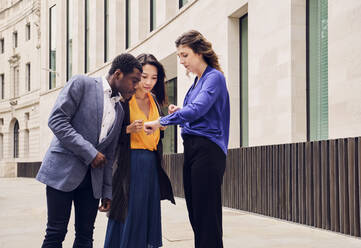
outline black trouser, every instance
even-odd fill
[[[226,164],[226,156],[221,148],[213,142],[204,137],[198,136],[184,135],[184,160],[183,177],[185,197],[190,221],[194,232],[196,248],[223,248],[222,235],[222,206],[221,187]]]
[[[72,203],[74,200],[75,216],[75,240],[72,248],[89,248],[93,247],[93,236],[94,224],[98,209],[99,199],[94,199],[91,181],[91,175],[89,170],[81,184],[74,190],[70,192],[66,192],[60,191],[48,186],[46,188],[48,215],[48,220],[45,239],[41,248],[60,248],[67,232],[67,228],[71,212]]]

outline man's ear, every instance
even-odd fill
[[[116,76],[118,80],[122,80],[124,76],[123,72],[119,69],[118,69],[115,71],[116,75]]]

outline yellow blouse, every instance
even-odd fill
[[[159,141],[160,137],[160,131],[158,128],[153,134],[147,135],[144,130],[135,133],[131,133],[130,139],[131,145],[131,149],[146,149],[152,151],[157,150],[157,145]],[[134,94],[129,102],[130,118],[130,124],[136,120],[143,120],[143,122],[151,121],[155,120],[159,118],[159,114],[157,106],[153,98],[149,92],[148,97],[150,101],[150,106],[149,117],[147,118],[143,111],[139,108]]]

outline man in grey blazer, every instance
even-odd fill
[[[140,80],[142,68],[138,61],[130,54],[121,54],[114,59],[107,76],[96,78],[81,75],[75,76],[69,80],[60,93],[49,118],[48,124],[53,133],[54,137],[46,153],[36,179],[47,185],[46,190],[48,213],[48,219],[45,238],[42,247],[52,247],[57,248],[61,247],[66,234],[72,205],[74,201],[75,215],[75,239],[73,247],[93,247],[93,232],[95,219],[98,211],[109,211],[112,197],[112,166],[124,115],[119,99],[128,99],[134,94],[136,86]],[[99,199],[103,200],[99,208]]]

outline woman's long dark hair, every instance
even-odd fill
[[[192,49],[194,53],[201,54],[208,65],[222,72],[223,73],[218,60],[218,57],[214,51],[211,42],[210,42],[198,31],[194,30],[190,30],[190,31],[183,33],[180,37],[179,36],[175,42],[177,48],[182,45],[188,47]]]
[[[157,69],[157,81],[155,85],[152,90],[152,92],[156,97],[158,102],[162,107],[166,102],[165,81],[165,72],[162,64],[156,59],[154,55],[150,54],[146,54],[144,53],[137,56],[137,60],[139,61],[142,66],[142,67],[147,64],[155,66]]]

